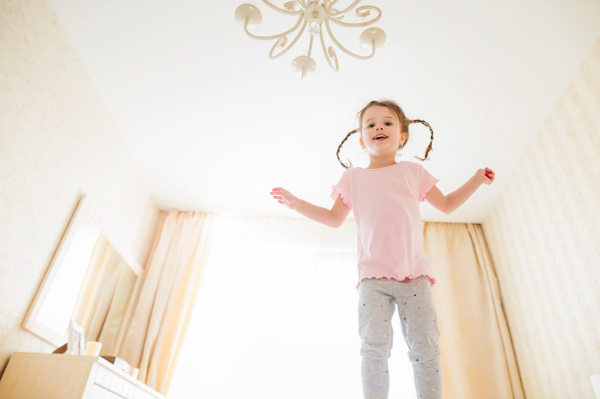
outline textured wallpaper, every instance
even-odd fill
[[[55,348],[20,327],[83,192],[93,198],[93,204],[104,216],[103,223],[110,229],[106,233],[144,265],[153,240],[160,212],[86,72],[49,2],[45,0],[5,0],[0,3],[0,375],[4,370],[11,353],[15,351],[50,352]]]
[[[507,186],[482,225],[497,271],[507,318],[512,335],[525,393],[528,399],[595,398],[589,377],[600,372],[600,39],[598,39],[522,160]]]

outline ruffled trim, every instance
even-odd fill
[[[432,187],[438,183],[440,179],[436,179],[435,183],[434,181],[433,183],[426,192],[426,193],[419,197],[419,202],[425,202],[425,198],[427,193],[431,190]]]
[[[408,278],[412,280],[423,276],[428,277],[430,284],[431,288],[436,283],[436,279],[433,277],[427,274],[420,274],[418,275],[411,275],[405,276],[403,277],[399,280],[395,278],[385,276],[375,277],[366,277],[359,281],[359,282],[356,287],[357,291],[361,283],[366,280],[376,279],[380,279],[382,278],[390,280],[398,281],[398,282]]]
[[[344,203],[348,206],[351,211],[352,209],[352,207],[347,198],[343,196],[341,192],[339,191],[335,185],[333,186],[332,187],[332,192],[331,197],[335,202],[339,194],[341,196]]]

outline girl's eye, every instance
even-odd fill
[[[392,125],[392,122],[386,122],[386,124],[391,125]],[[375,125],[371,124],[367,126],[369,128]]]

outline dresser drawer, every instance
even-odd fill
[[[110,391],[115,394],[120,398],[131,399],[153,399],[154,397],[140,388],[128,381],[120,375],[102,367],[99,367],[94,382],[98,386]]]
[[[94,385],[92,390],[91,393],[90,399],[123,399],[122,397],[111,392],[97,385]]]

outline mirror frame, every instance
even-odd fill
[[[108,229],[100,223],[91,210],[90,199],[88,195],[83,193],[66,230],[60,242],[49,266],[33,300],[23,323],[22,327],[42,339],[50,343],[58,348],[64,345],[68,341],[67,337],[60,335],[36,320],[41,309],[45,299],[67,253],[78,229],[86,213],[97,224],[101,232],[118,253],[121,255],[127,264],[133,271],[138,276],[128,303],[120,332],[117,339],[116,347],[119,351],[126,330],[123,326],[128,326],[134,300],[137,296],[141,281],[143,277],[144,270],[129,251],[124,252],[123,249],[115,245],[115,241],[106,233]]]

